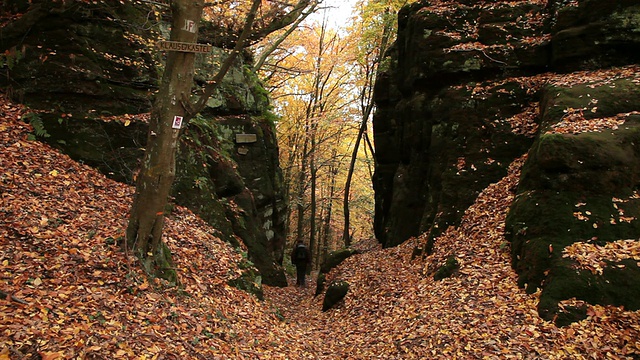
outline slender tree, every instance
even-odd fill
[[[344,224],[342,238],[346,247],[351,246],[351,235],[350,230],[351,226],[349,205],[352,180],[361,141],[365,136],[371,114],[374,106],[373,97],[373,90],[379,67],[385,54],[389,47],[396,32],[396,14],[400,7],[408,1],[388,0],[373,0],[366,3],[359,2],[360,10],[360,21],[357,25],[362,38],[359,43],[357,60],[359,71],[359,76],[363,79],[359,91],[359,102],[361,118],[360,126],[352,152],[345,187],[343,202]]]
[[[195,57],[193,52],[168,52],[165,71],[162,78],[159,90],[152,108],[145,154],[137,179],[136,190],[130,211],[126,237],[128,247],[133,249],[147,271],[172,281],[177,281],[177,275],[173,267],[170,251],[162,241],[165,208],[175,176],[175,158],[180,132],[178,126],[173,127],[174,119],[182,125],[187,114],[181,100],[189,97],[191,92]],[[192,23],[198,24],[201,17],[204,4],[202,0],[190,1],[172,1],[171,6],[173,18],[170,40],[189,43],[196,43],[199,28]],[[185,30],[185,24],[190,24],[189,28]]]

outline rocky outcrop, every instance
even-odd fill
[[[429,233],[425,251],[430,252],[434,239],[450,226],[457,226],[463,214],[484,188],[504,177],[509,163],[528,152],[517,199],[508,217],[507,234],[512,244],[513,264],[520,276],[520,284],[530,291],[543,288],[539,312],[547,319],[557,318],[559,301],[575,297],[591,302],[639,308],[638,296],[622,295],[622,284],[638,286],[638,266],[611,260],[604,274],[596,274],[597,280],[573,276],[578,260],[563,256],[563,248],[590,240],[599,245],[613,244],[625,239],[638,239],[640,232],[637,193],[638,185],[638,69],[640,37],[640,6],[634,1],[501,1],[423,1],[404,8],[400,13],[398,39],[387,58],[388,68],[377,81],[375,98],[378,110],[373,118],[377,165],[374,183],[376,194],[375,233],[384,246],[393,246],[425,232]]]
[[[531,292],[542,289],[539,310],[544,317],[563,324],[583,316],[580,308],[558,307],[560,301],[575,297],[593,304],[610,304],[631,309],[640,309],[640,268],[636,259],[623,253],[603,257],[599,252],[605,247],[625,251],[624,246],[635,247],[640,235],[640,113],[640,67],[631,67],[632,73],[608,71],[599,73],[581,73],[561,76],[561,83],[552,82],[543,88],[541,106],[541,130],[529,153],[529,158],[523,169],[517,197],[509,212],[506,228],[512,245],[512,262],[519,275],[519,284]],[[586,258],[599,259],[596,264],[582,264]]]
[[[63,2],[43,0],[34,2],[10,1],[2,6],[3,15],[0,43],[2,72],[0,84],[12,97],[29,105],[35,114],[29,119],[41,129],[39,138],[57,147],[75,159],[95,167],[116,180],[132,183],[146,141],[147,131],[146,120],[162,69],[162,53],[153,47],[166,31],[165,23],[153,17],[148,4],[136,2]],[[208,108],[187,126],[180,146],[173,195],[175,204],[186,206],[214,226],[218,236],[237,246],[244,242],[248,251],[248,264],[256,265],[265,284],[285,286],[286,280],[281,266],[284,246],[284,217],[285,203],[272,115],[268,111],[268,95],[240,58],[208,103]],[[197,56],[196,83],[203,83],[211,76],[224,53],[220,49],[211,54]]]

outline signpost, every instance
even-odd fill
[[[184,52],[203,53],[207,53],[212,52],[213,46],[205,44],[190,43],[171,41],[160,41],[156,44],[159,49],[166,51],[177,51]]]

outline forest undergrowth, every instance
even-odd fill
[[[132,254],[127,254],[120,245],[134,188],[115,182],[28,136],[34,130],[21,119],[26,110],[0,96],[0,272],[0,359],[420,359],[424,358],[461,359],[640,359],[640,313],[617,308],[588,305],[588,318],[561,329],[539,318],[536,309],[538,294],[529,295],[516,286],[516,275],[510,266],[508,248],[503,232],[506,213],[513,198],[523,157],[512,164],[508,176],[487,188],[467,211],[459,228],[449,228],[436,242],[433,255],[412,260],[413,249],[424,242],[423,238],[412,239],[397,247],[383,250],[373,239],[357,243],[364,253],[352,257],[328,274],[328,280],[346,280],[352,287],[338,307],[322,313],[322,296],[314,297],[315,285],[313,278],[304,290],[292,285],[285,288],[265,287],[265,302],[226,284],[240,274],[245,249],[234,249],[216,237],[217,232],[185,208],[175,207],[167,217],[164,239],[172,250],[182,285],[178,288],[144,275]],[[453,276],[436,282],[433,271],[454,255],[460,267]],[[637,248],[630,248],[628,256],[637,257]]]

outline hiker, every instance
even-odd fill
[[[308,248],[304,245],[303,240],[299,239],[291,254],[291,262],[296,266],[297,272],[297,286],[304,287],[305,285],[305,280],[307,265],[311,263],[311,256]]]

